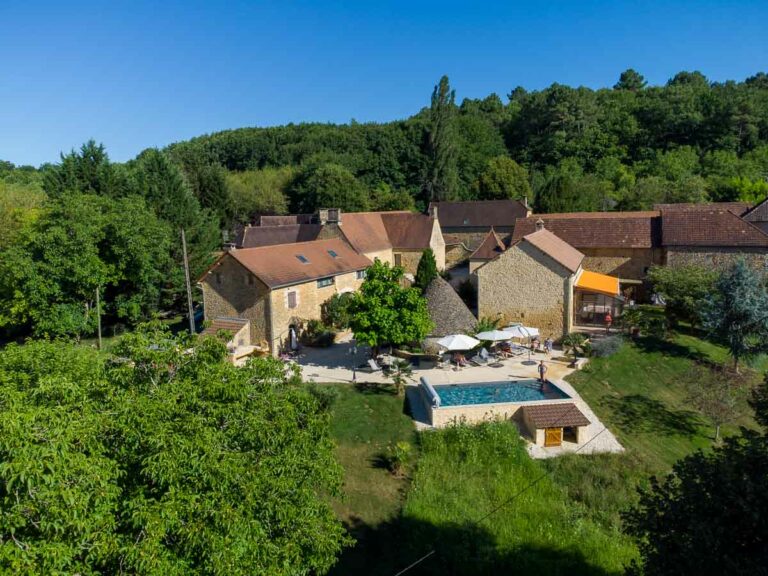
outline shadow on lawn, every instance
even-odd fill
[[[433,554],[407,572],[408,576],[427,575],[456,576],[509,574],[554,575],[558,574],[607,576],[609,573],[591,564],[580,551],[534,547],[525,545],[510,551],[500,551],[493,537],[484,527],[469,523],[436,526],[430,523],[401,517],[374,528],[358,523],[346,527],[357,540],[357,544],[345,551],[330,574],[334,575],[363,574],[367,576],[393,576],[433,550]]]
[[[668,340],[648,336],[633,340],[635,346],[648,353],[660,353],[664,355],[677,357],[686,358],[705,365],[712,366],[717,365],[707,355],[700,351],[676,343]]]
[[[635,394],[617,398],[608,397],[602,402],[613,411],[616,423],[619,427],[627,432],[634,432],[659,433],[668,435],[679,434],[696,434],[699,426],[703,423],[700,416],[695,412],[688,410],[671,410],[661,402],[642,395]]]
[[[355,384],[355,389],[362,394],[369,395],[379,395],[396,396],[397,392],[394,385],[391,383],[379,383],[359,382]]]

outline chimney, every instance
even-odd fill
[[[430,206],[430,216],[436,220],[438,220],[438,207],[436,203],[432,203]]]
[[[536,231],[538,231],[543,230],[545,227],[544,221],[540,218],[536,221],[535,228],[536,226]]]
[[[326,209],[318,209],[317,217],[318,223],[322,225],[331,224],[340,224],[341,220],[341,210],[337,208],[330,208]]]

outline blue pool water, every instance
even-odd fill
[[[440,398],[440,406],[454,406],[484,404],[508,402],[522,402],[570,398],[563,391],[549,381],[543,384],[534,378],[524,380],[495,382],[476,384],[437,385],[433,386]]]

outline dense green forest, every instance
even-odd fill
[[[387,209],[424,209],[430,200],[510,198],[528,197],[538,212],[645,209],[658,202],[759,200],[768,195],[768,75],[761,72],[741,82],[712,83],[699,72],[680,72],[664,86],[647,86],[641,74],[627,69],[612,88],[596,90],[555,84],[538,92],[515,87],[503,101],[497,94],[458,103],[446,77],[436,85],[427,106],[410,118],[386,123],[306,124],[224,131],[171,145],[164,150],[148,149],[127,163],[111,163],[104,146],[91,141],[61,157],[59,162],[35,168],[0,162],[0,330],[7,335],[84,335],[95,330],[95,291],[101,288],[107,323],[128,326],[183,302],[183,275],[179,234],[183,227],[188,237],[193,277],[203,272],[223,238],[258,213],[311,212],[321,206],[336,206],[346,210]]]

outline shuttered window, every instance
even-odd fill
[[[294,291],[290,291],[292,292],[288,292],[287,297],[288,309],[292,309],[296,308],[297,304],[297,293]]]

